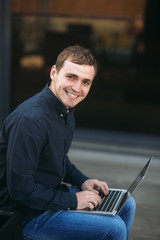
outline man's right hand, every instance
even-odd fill
[[[92,191],[91,191],[86,190],[82,191],[76,193],[78,203],[77,205],[77,209],[80,210],[88,208],[91,210],[95,208],[96,206],[100,204],[101,200],[101,197],[96,193]]]

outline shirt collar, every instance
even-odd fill
[[[56,109],[56,110],[61,118],[62,117],[64,116],[65,117],[69,112],[73,112],[75,108],[66,108],[58,99],[54,94],[49,87],[49,85],[51,84],[47,83],[43,90],[43,91],[45,94],[46,97],[47,95],[47,99],[49,106],[50,107]]]

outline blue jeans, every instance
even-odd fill
[[[85,240],[118,240],[124,240],[128,239],[130,229],[134,218],[135,210],[135,203],[134,198],[130,197],[118,215],[114,216],[107,216],[82,213],[63,210],[56,212],[49,210],[45,212],[41,215],[25,223],[23,230],[23,240]],[[72,192],[78,191],[71,187],[70,190]]]

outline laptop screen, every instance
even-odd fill
[[[138,175],[134,181],[131,185],[128,190],[128,191],[131,195],[138,186],[144,178],[147,171],[149,167],[151,161],[153,157],[151,157],[144,167]]]

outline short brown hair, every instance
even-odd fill
[[[58,56],[56,62],[56,68],[58,73],[63,66],[65,61],[68,60],[74,63],[81,65],[86,65],[93,66],[95,70],[95,76],[97,72],[97,63],[95,58],[91,52],[90,50],[78,45],[73,45],[75,46],[70,46],[64,49]]]

